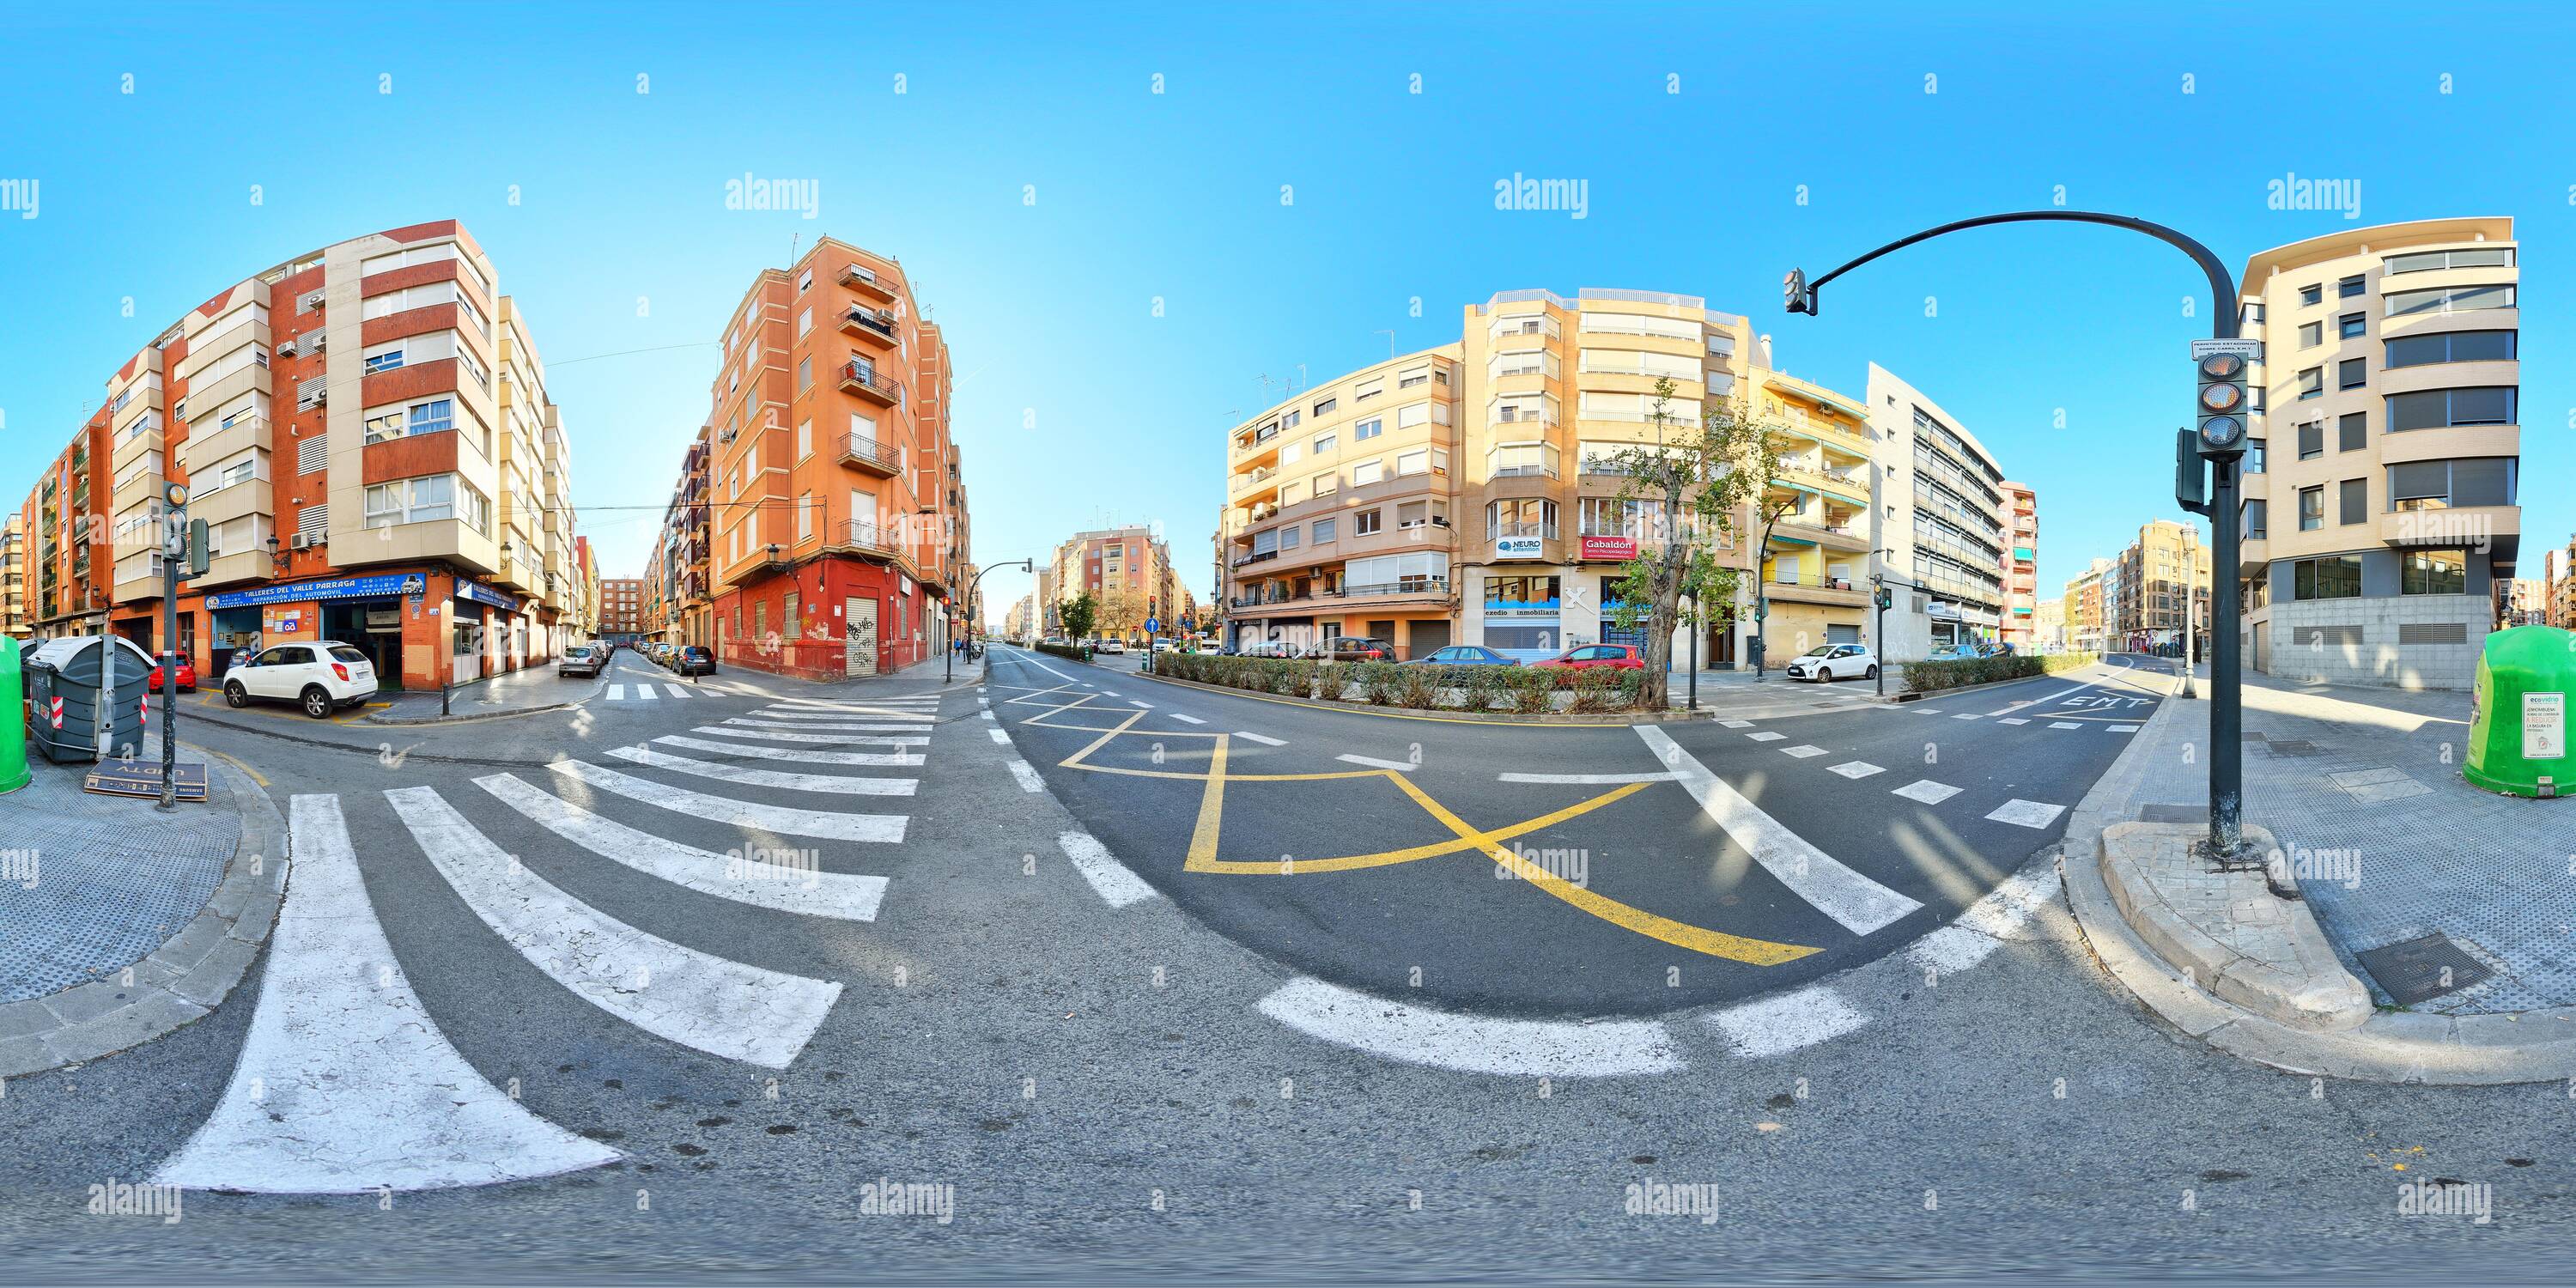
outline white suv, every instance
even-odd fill
[[[378,693],[377,678],[365,654],[346,644],[324,641],[277,644],[246,660],[235,661],[225,674],[224,693],[230,707],[246,707],[254,697],[298,702],[309,717],[326,718],[336,709],[356,705]]]
[[[1867,645],[1846,643],[1821,646],[1792,659],[1784,670],[1789,679],[1825,682],[1842,678],[1874,679],[1879,674],[1876,660]]]

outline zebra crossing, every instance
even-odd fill
[[[680,891],[751,910],[862,924],[876,921],[893,882],[884,874],[823,870],[824,849],[761,849],[778,837],[845,843],[832,856],[884,868],[906,836],[941,701],[934,694],[852,701],[775,698],[745,724],[726,721],[442,787],[416,784],[376,792],[295,794],[289,799],[289,878],[247,1037],[214,1112],[155,1172],[155,1181],[183,1187],[277,1193],[349,1193],[486,1185],[598,1167],[623,1157],[618,1150],[548,1121],[459,1050],[411,984],[383,925],[413,912],[406,897],[372,893],[359,872],[425,859],[422,879],[445,889],[496,943],[453,946],[509,950],[579,1013],[599,1015],[648,1057],[657,1043],[774,1072],[792,1066],[841,1001],[846,983],[734,959],[729,941],[688,942],[686,914],[646,929],[584,900],[597,885],[558,884],[595,856],[640,896]],[[727,851],[704,847],[712,828],[747,834]],[[564,845],[528,849],[530,836]]]

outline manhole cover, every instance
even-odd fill
[[[2463,989],[2488,979],[2493,973],[2447,938],[2442,932],[2357,953],[2358,962],[2398,1005],[2410,1005]]]
[[[2306,740],[2292,740],[2272,739],[2268,745],[2275,756],[2313,756],[2318,754],[2318,750],[2313,742]]]

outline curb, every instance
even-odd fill
[[[2355,1028],[2332,1034],[2298,1029],[2219,999],[2156,954],[2122,916],[2101,871],[2101,841],[2122,803],[2143,779],[2154,729],[2178,716],[2185,703],[2169,698],[2078,807],[2061,844],[2060,867],[2068,902],[2084,941],[2099,964],[2155,1018],[2215,1050],[2288,1073],[2400,1084],[2482,1086],[2576,1079],[2576,1006],[2511,1014],[2455,1016],[2397,1011],[2378,1011]]]
[[[590,700],[588,696],[577,700],[496,712],[459,714],[425,717],[405,717],[371,714],[362,718],[363,723],[382,726],[419,726],[453,724],[507,718],[573,709]]]
[[[179,932],[129,968],[131,984],[117,978],[94,980],[47,996],[0,1006],[0,1078],[21,1076],[85,1062],[150,1042],[212,1013],[240,982],[269,934],[282,901],[287,863],[285,821],[263,788],[204,748],[182,743],[222,775],[240,807],[242,833],[234,855],[208,904]]]
[[[1444,710],[1391,709],[1283,695],[1261,693],[1140,671],[1130,673],[1136,678],[1203,691],[1313,709],[1392,718],[1506,726],[1575,728],[1632,725],[1644,723],[1680,723],[1717,719],[1716,710],[1706,708],[1696,713],[1682,711],[1566,714],[1546,716]]]

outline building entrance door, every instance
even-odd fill
[[[877,604],[873,597],[846,597],[845,602],[844,629],[845,661],[845,676],[867,676],[876,674],[877,644]]]

